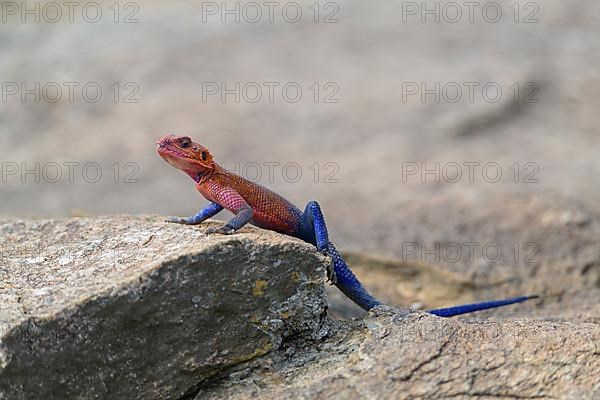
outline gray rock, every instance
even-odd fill
[[[307,244],[276,234],[247,229],[234,236],[204,236],[202,228],[167,224],[157,217],[123,217],[10,222],[0,225],[2,256],[0,292],[0,399],[161,399],[178,398],[192,391],[198,384],[232,366],[250,362],[282,346],[286,338],[295,337],[310,340],[327,335],[326,302],[322,283],[324,259]]]
[[[160,217],[114,217],[40,221],[8,221],[0,224],[2,250],[0,373],[0,399],[248,399],[443,398],[597,398],[600,393],[597,377],[600,372],[600,327],[596,320],[560,321],[544,320],[545,303],[532,302],[512,308],[536,318],[477,321],[473,315],[459,321],[383,306],[377,307],[362,320],[335,322],[327,317],[323,268],[327,262],[313,247],[294,239],[254,228],[245,228],[234,236],[205,236],[202,227],[165,224]],[[442,272],[450,288],[440,296],[465,298],[464,281],[433,268],[353,255],[348,258],[360,268],[368,264],[374,265],[373,283],[385,278],[385,269],[397,273],[396,279],[435,284]]]
[[[202,391],[196,399],[346,399],[354,398],[375,399],[401,399],[496,398],[503,399],[530,398],[597,399],[600,395],[598,379],[600,372],[600,327],[596,324],[525,320],[473,322],[466,323],[419,313],[407,316],[395,314],[391,309],[377,309],[366,320],[346,324],[347,328],[312,352],[307,352],[271,369],[258,371],[241,380],[230,379],[213,388]]]

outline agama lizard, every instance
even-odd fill
[[[220,228],[208,228],[207,233],[232,234],[248,223],[270,230],[298,238],[315,246],[317,250],[331,257],[333,267],[328,269],[328,278],[334,284],[348,297],[365,310],[383,304],[368,293],[347,265],[334,245],[329,241],[327,227],[319,204],[314,201],[309,202],[303,212],[283,197],[269,189],[226,170],[216,163],[208,149],[186,137],[168,135],[160,138],[157,144],[157,152],[165,161],[189,175],[196,182],[196,189],[211,203],[196,214],[188,218],[170,217],[168,222],[190,225],[199,224],[226,208],[235,216]],[[432,314],[447,317],[521,302],[538,296],[522,296],[507,299],[468,304],[427,311]]]

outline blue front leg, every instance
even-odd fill
[[[168,217],[167,222],[183,224],[188,225],[196,225],[201,223],[207,219],[215,215],[219,212],[223,210],[223,207],[216,203],[211,203],[196,214],[192,216],[187,218],[175,217]]]

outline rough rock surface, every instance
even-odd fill
[[[326,305],[322,282],[324,259],[308,245],[284,236],[248,229],[235,236],[205,236],[201,229],[164,223],[160,217],[124,217],[6,222],[0,225],[2,256],[0,290],[0,398],[5,400],[56,399],[157,399],[178,398],[192,391],[201,382],[236,364],[251,361],[280,346],[289,337],[313,339],[327,334]]]
[[[323,279],[327,261],[307,243],[255,228],[245,228],[235,236],[204,236],[204,228],[165,224],[160,217],[115,217],[38,221],[4,221],[0,226],[2,251],[0,373],[0,399],[228,399],[465,398],[566,398],[597,399],[600,395],[600,327],[596,318],[581,318],[574,322],[564,321],[548,301],[531,302],[458,319],[445,319],[407,310],[377,307],[362,320],[338,321],[328,318]],[[447,296],[468,300],[468,284],[449,274],[429,267],[350,255],[349,259],[358,266],[370,263],[381,280],[387,268],[406,282],[407,298],[420,292],[410,289],[430,285],[435,293],[437,274],[446,273]],[[512,319],[481,319],[494,315],[513,315]]]
[[[256,371],[240,379],[234,376],[214,388],[201,392],[196,399],[370,399],[446,399],[450,398],[507,399],[559,398],[564,399],[599,399],[600,392],[600,325],[588,323],[576,323],[529,320],[463,322],[416,313],[407,317],[379,307],[374,313],[348,330],[329,340],[317,350],[291,357],[283,367]]]

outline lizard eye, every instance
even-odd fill
[[[207,159],[207,153],[204,151],[201,152],[201,157],[203,161],[206,161]]]
[[[180,143],[183,148],[187,148],[191,146],[191,139],[188,137],[184,137],[180,139]]]

